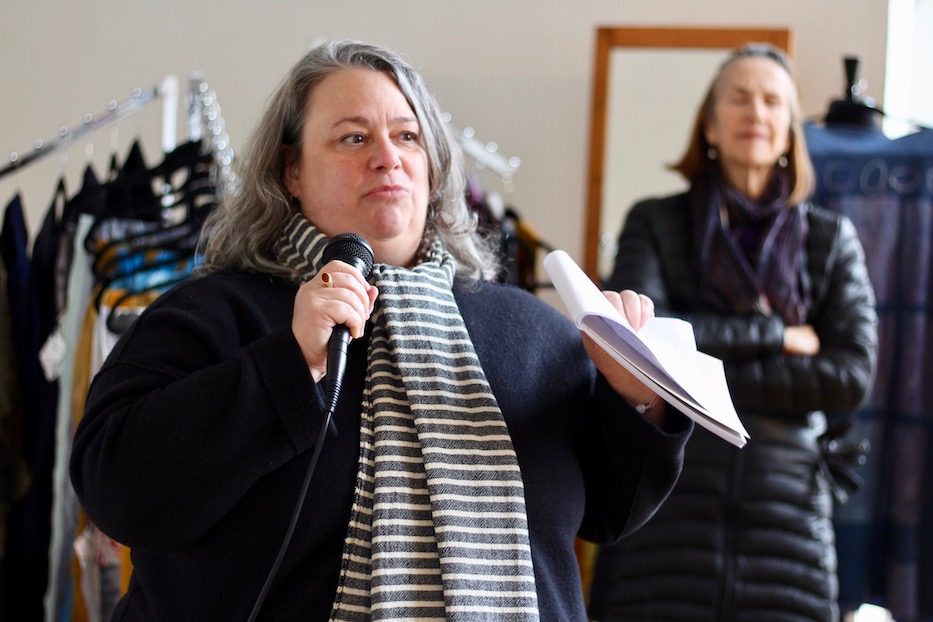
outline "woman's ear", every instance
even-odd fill
[[[299,159],[298,155],[293,147],[288,145],[282,145],[282,154],[284,165],[283,176],[286,187],[291,196],[296,198],[300,198],[301,190],[299,168]]]

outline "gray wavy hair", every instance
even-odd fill
[[[282,234],[284,222],[301,209],[291,198],[283,180],[288,148],[300,150],[302,133],[311,92],[325,77],[347,69],[362,68],[384,72],[393,78],[417,117],[428,162],[430,200],[421,251],[435,240],[440,240],[457,261],[459,277],[470,280],[493,279],[500,272],[495,240],[477,229],[477,216],[466,204],[466,180],[462,153],[443,120],[438,103],[418,73],[397,54],[389,50],[357,41],[334,41],[315,47],[297,62],[270,97],[260,122],[254,131],[237,166],[241,190],[233,196],[226,196],[207,218],[199,248],[204,260],[200,273],[226,268],[237,268],[292,277],[292,272],[276,261],[273,246]]]

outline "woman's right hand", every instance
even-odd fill
[[[378,290],[365,280],[359,270],[339,260],[333,260],[322,267],[315,277],[301,285],[295,299],[292,322],[292,329],[315,383],[325,376],[329,340],[335,326],[341,324],[348,328],[352,338],[360,338],[364,333],[366,322],[373,311]],[[326,274],[330,279],[322,278]]]
[[[810,356],[818,354],[820,350],[820,343],[818,335],[811,325],[801,325],[797,326],[787,326],[784,330],[784,353],[792,355],[808,355]]]

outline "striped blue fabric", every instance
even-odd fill
[[[506,424],[482,369],[452,293],[456,262],[440,247],[434,245],[419,264],[412,269],[376,264],[370,277],[379,292],[368,356],[368,368],[362,408],[360,459],[354,504],[345,544],[341,573],[331,620],[345,622],[415,620],[461,621],[472,620],[522,622],[539,619],[521,475]],[[315,273],[327,240],[300,216],[292,220],[277,251],[282,262]]]

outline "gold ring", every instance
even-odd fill
[[[323,286],[329,288],[333,287],[333,277],[327,272],[321,272],[321,279]]]

